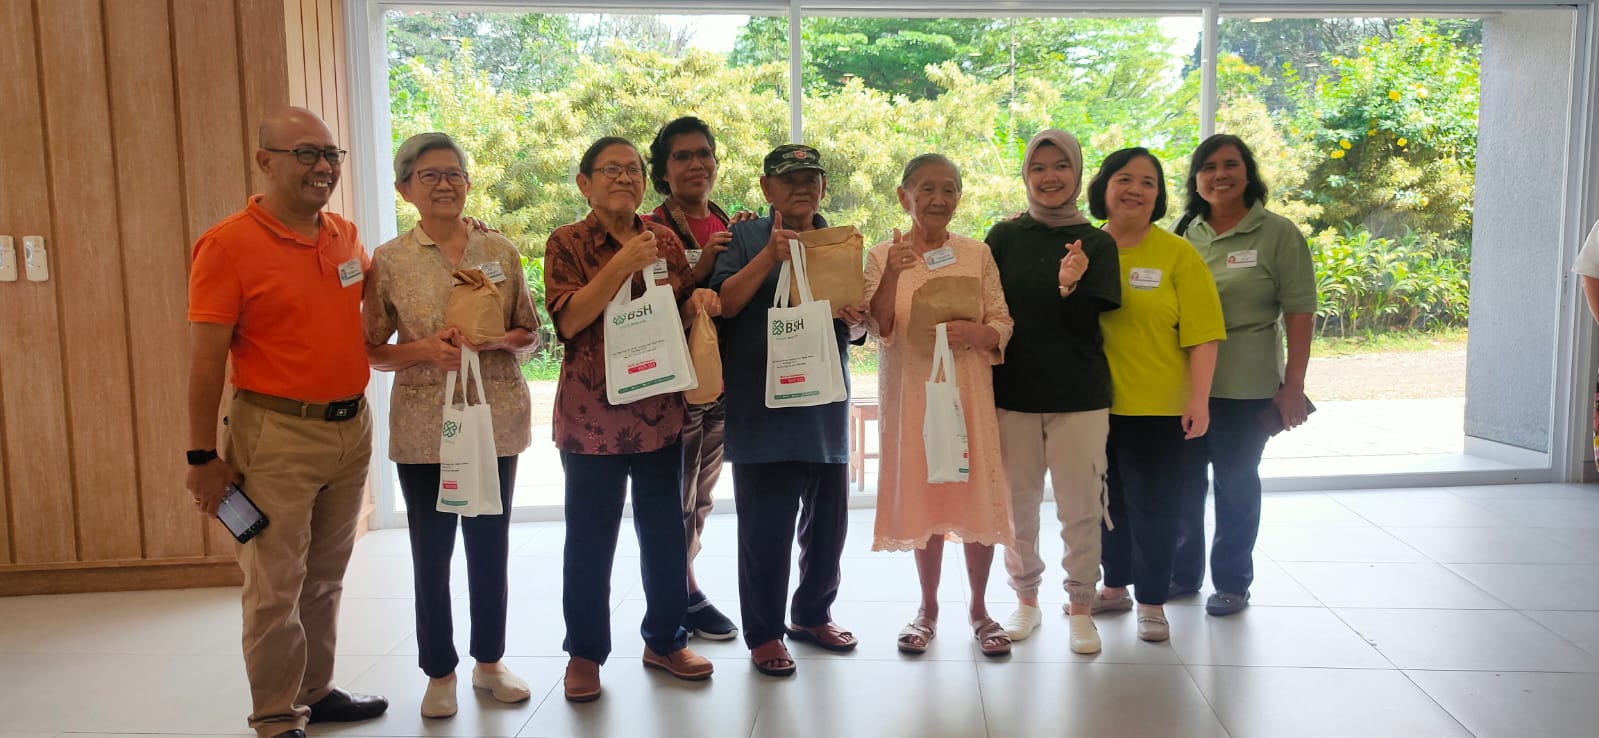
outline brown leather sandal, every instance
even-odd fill
[[[921,654],[927,652],[930,642],[936,637],[936,620],[927,617],[919,614],[899,632],[897,639],[897,646],[900,651],[912,654]]]
[[[852,650],[859,644],[851,632],[842,629],[835,622],[829,622],[818,626],[806,626],[792,625],[786,630],[789,637],[799,641],[808,641],[830,651],[845,652]]]
[[[792,676],[796,671],[796,665],[785,645],[781,639],[773,639],[754,648],[751,652],[752,662],[757,671],[768,676],[781,677]]]
[[[1007,655],[1011,652],[1012,642],[1002,626],[991,618],[985,618],[974,623],[974,636],[979,643],[980,649],[985,656],[994,657]]]

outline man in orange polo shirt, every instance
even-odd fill
[[[344,574],[352,548],[371,451],[371,421],[363,396],[369,375],[360,311],[363,275],[370,261],[352,223],[323,210],[337,184],[343,156],[326,124],[309,110],[289,109],[263,121],[255,162],[268,181],[267,191],[202,235],[194,247],[189,292],[191,336],[189,489],[199,512],[214,517],[230,483],[239,485],[266,517],[270,525],[236,548],[243,575],[243,652],[254,705],[248,722],[261,738],[303,738],[306,723],[373,719],[388,707],[385,698],[346,692],[332,684],[338,607]],[[228,405],[219,458],[215,424],[230,354],[235,392]]]

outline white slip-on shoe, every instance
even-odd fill
[[[1101,650],[1101,640],[1091,615],[1069,615],[1070,633],[1070,646],[1074,653],[1085,655],[1097,653]]]
[[[1169,625],[1163,614],[1141,612],[1138,616],[1137,625],[1137,632],[1140,639],[1149,642],[1161,642],[1169,640]]]
[[[489,690],[496,701],[507,703],[515,703],[528,700],[531,695],[529,685],[522,679],[507,669],[497,672],[490,672],[474,667],[472,680],[474,688]]]
[[[1019,641],[1027,639],[1041,624],[1042,617],[1040,607],[1020,604],[1007,619],[1004,625],[1006,635],[1013,641]]]
[[[430,679],[421,702],[421,715],[426,718],[445,718],[454,716],[457,712],[457,680],[453,672],[446,681],[438,682]]]

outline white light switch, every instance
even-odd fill
[[[17,261],[13,237],[0,235],[0,282],[16,282],[18,277]]]
[[[23,259],[28,280],[35,282],[41,282],[49,280],[48,260],[43,236],[25,236],[23,240],[24,244],[24,254]]]

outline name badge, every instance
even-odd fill
[[[956,255],[951,246],[944,246],[937,249],[932,250],[924,254],[924,261],[929,271],[936,270],[956,263]]]
[[[703,249],[687,249],[686,254],[688,263],[691,267],[696,266],[703,253]]]
[[[340,279],[341,287],[348,287],[363,281],[363,274],[360,261],[358,257],[342,263],[338,267],[338,274]]]
[[[657,259],[652,268],[652,279],[658,283],[667,279],[669,273],[666,259],[664,257]]]
[[[1132,288],[1142,290],[1147,290],[1159,287],[1162,279],[1162,270],[1153,268],[1131,268],[1129,274],[1129,283]]]
[[[1242,268],[1254,268],[1257,264],[1258,258],[1258,254],[1257,250],[1242,250],[1240,251],[1230,252],[1227,257],[1227,267],[1231,269]]]
[[[496,261],[492,261],[481,264],[478,268],[494,283],[500,283],[504,281],[506,277],[500,263]]]

